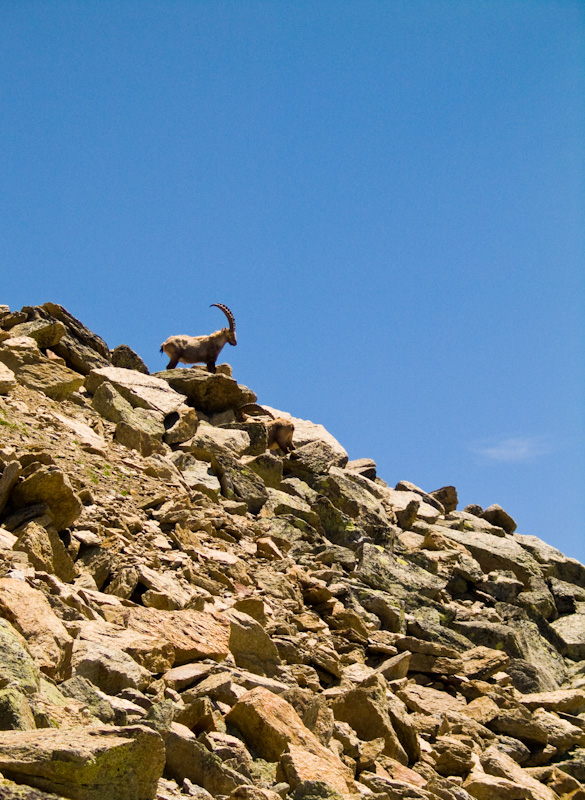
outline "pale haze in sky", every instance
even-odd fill
[[[260,402],[323,424],[355,458],[372,457],[389,485],[408,479],[429,492],[450,483],[458,488],[460,506],[500,504],[517,520],[519,533],[537,536],[585,562],[584,300],[585,162],[585,5],[577,0],[249,0],[0,2],[0,302],[13,308],[50,301],[60,303],[113,346],[128,343],[155,372],[167,364],[158,347],[170,333],[211,333],[226,321],[213,303],[225,303],[235,314],[239,346],[223,351],[238,381],[254,389]]]

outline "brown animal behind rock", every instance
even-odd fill
[[[276,417],[266,409],[259,405],[254,403],[249,403],[239,408],[237,413],[243,421],[248,421],[251,417],[264,416],[268,416],[269,420],[263,420],[267,430],[267,443],[268,449],[280,448],[280,450],[286,454],[296,449],[293,443],[294,427],[294,423],[290,420],[283,417]],[[249,415],[247,411],[256,411],[260,413]]]

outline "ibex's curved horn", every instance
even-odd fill
[[[210,303],[210,307],[214,306],[218,308],[223,311],[227,318],[229,323],[230,329],[233,332],[235,332],[235,321],[234,317],[232,313],[228,307],[224,305],[219,303],[211,304]]]

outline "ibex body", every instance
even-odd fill
[[[179,362],[193,365],[203,363],[207,366],[208,372],[216,373],[216,362],[223,347],[227,342],[234,347],[237,343],[235,329],[235,322],[232,312],[224,304],[212,304],[224,312],[230,325],[207,336],[199,336],[177,335],[169,337],[161,346],[160,351],[166,353],[170,359],[166,369],[174,369]]]
[[[247,421],[250,418],[246,412],[254,410],[259,411],[261,415],[269,416],[269,421],[263,420],[267,431],[267,445],[269,449],[278,447],[286,454],[295,449],[293,442],[294,424],[291,420],[283,417],[276,417],[270,412],[254,402],[243,406],[238,409],[238,413],[241,418]]]

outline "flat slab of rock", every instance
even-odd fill
[[[499,536],[480,531],[461,531],[448,528],[444,528],[444,535],[465,546],[480,565],[484,573],[495,571],[512,571],[526,585],[532,577],[540,575],[540,568],[538,563],[512,536]]]
[[[43,393],[54,400],[63,400],[83,385],[84,380],[83,376],[66,367],[45,359],[42,363],[22,366],[16,373],[18,382],[29,388]]]
[[[78,727],[62,729],[49,728],[30,731],[0,731],[0,772],[9,779],[74,800],[149,800],[156,796],[157,783],[162,775],[165,761],[164,743],[158,733],[149,728],[137,725],[122,728],[112,727]]]
[[[577,613],[570,615],[561,617],[551,623],[556,633],[560,636],[565,648],[564,654],[575,661],[579,661],[585,658],[585,613]]]
[[[219,372],[213,374],[198,368],[186,369],[180,368],[156,373],[156,377],[165,381],[176,391],[187,397],[196,409],[200,410],[207,414],[212,414],[225,411],[229,409],[237,409],[248,403],[256,403],[257,395],[247,387],[240,385],[232,378]]]
[[[168,611],[138,606],[131,609],[127,626],[135,631],[160,636],[170,643],[174,649],[176,666],[200,659],[211,658],[217,661],[223,661],[229,653],[230,623],[226,618],[208,613],[189,609]]]
[[[86,379],[86,388],[90,394],[94,394],[100,385],[105,381],[109,382],[133,407],[158,411],[166,415],[177,411],[184,404],[184,397],[172,389],[167,382],[153,375],[148,375],[132,370],[115,367],[104,367],[99,369],[92,370]]]

